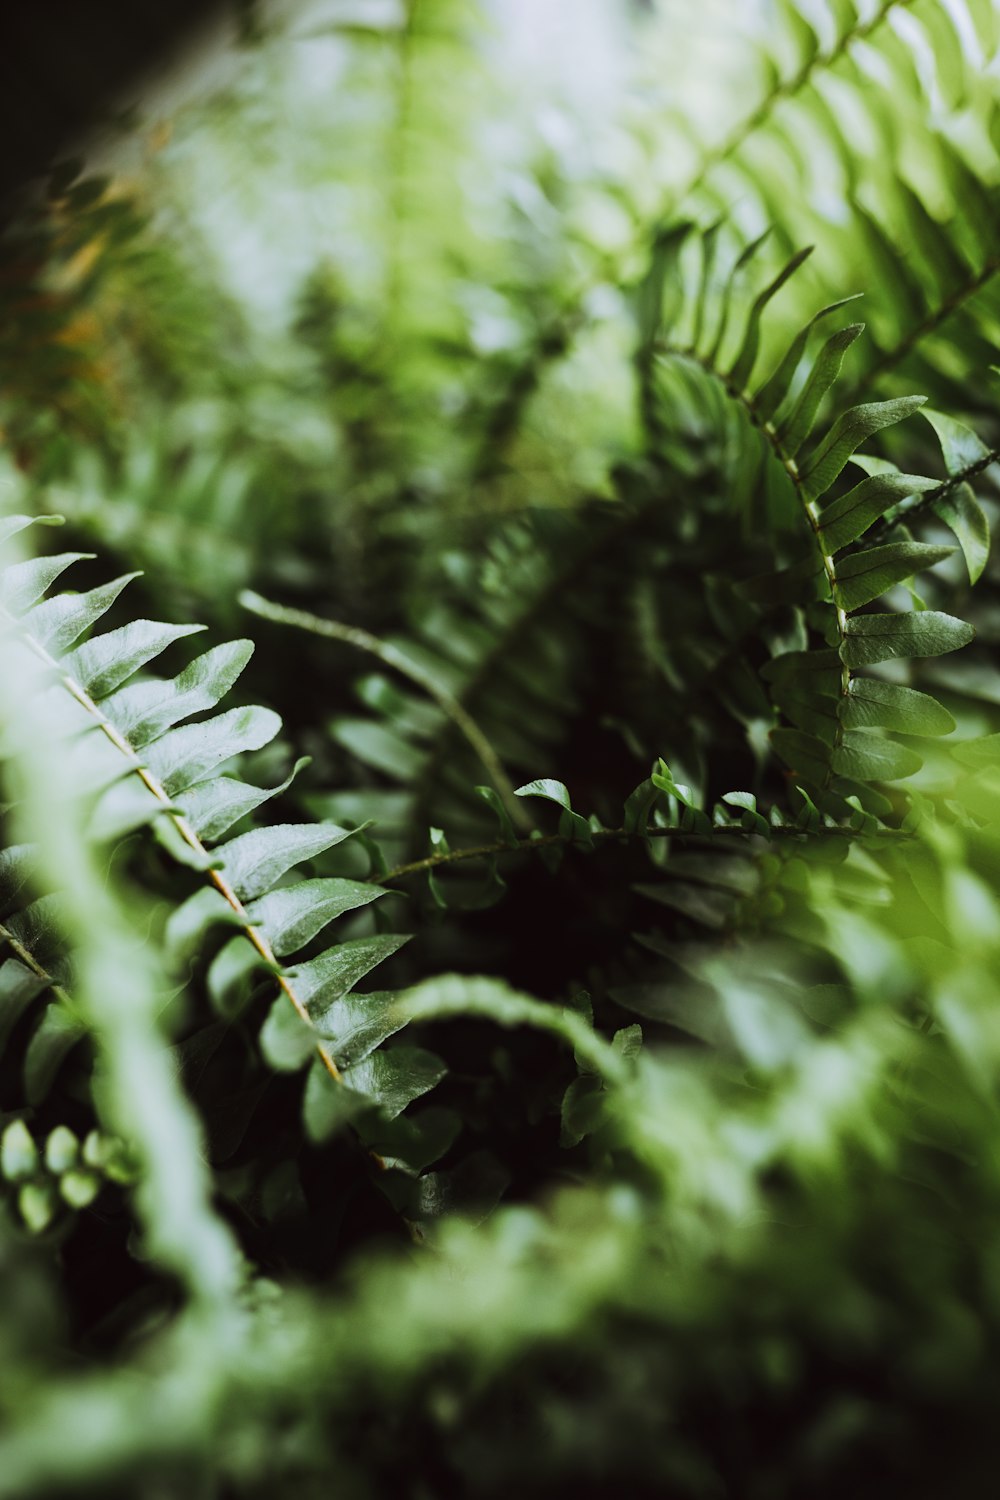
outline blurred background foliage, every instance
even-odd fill
[[[14,649],[27,574],[5,575],[0,942],[0,1495],[198,1496],[548,1494],[747,1497],[981,1494],[989,1482],[999,1363],[1000,831],[996,395],[1000,281],[1000,10],[983,0],[257,0],[226,11],[181,67],[144,81],[89,138],[11,200],[0,248],[0,420],[4,511],[66,517],[61,531],[27,530],[38,556],[97,551],[40,623],[51,630],[115,570],[143,572],[105,623],[209,627],[205,643],[163,636],[176,677],[88,691],[164,781],[153,810],[97,803],[30,657]],[[924,693],[921,725],[884,718],[877,765],[815,778],[800,759],[823,705],[782,685],[778,661],[847,639],[817,572],[789,432],[814,390],[817,436],[858,405],[923,393],[932,416],[871,428],[850,480],[897,470],[952,487],[877,521],[893,542],[961,545],[910,582],[894,572],[878,605],[917,631],[945,612],[976,630],[959,656],[890,660],[872,680]],[[245,900],[286,899],[302,919],[337,881],[338,953],[363,954],[319,1043],[353,1083],[334,1093],[273,983],[323,961],[315,922],[299,945],[254,952],[198,890],[206,849],[176,835],[171,764],[134,734],[151,704],[194,692],[196,654],[235,633],[257,644],[209,778],[278,788],[257,832],[328,820],[354,836],[311,846]],[[765,417],[765,380],[818,309],[856,295],[838,383],[820,324],[787,367],[788,404]],[[214,665],[185,713],[203,713],[231,690],[238,669]],[[766,303],[762,292],[806,246],[813,252]],[[238,857],[226,843],[205,856],[225,873]],[[371,996],[352,989],[384,958]]]

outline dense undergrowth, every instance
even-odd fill
[[[999,1389],[1000,804],[995,349],[1000,322],[999,15],[991,0],[774,0],[756,5],[493,8],[468,0],[248,7],[215,81],[149,114],[24,198],[2,243],[0,680],[3,852],[0,856],[0,1495],[212,1496],[610,1494],[777,1498],[985,1492]],[[583,78],[554,64],[572,41]]]

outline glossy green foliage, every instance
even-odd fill
[[[239,39],[109,154],[111,178],[66,164],[0,242],[0,1116],[0,1500],[93,1494],[247,1500],[325,1495],[813,1497],[988,1494],[997,1400],[1000,1028],[1000,604],[991,535],[996,523],[1000,24],[993,0],[781,0],[767,4],[504,5],[488,0],[237,7]]]

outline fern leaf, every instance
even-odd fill
[[[904,419],[922,406],[927,398],[920,396],[911,396],[852,408],[839,417],[828,435],[811,454],[801,473],[804,496],[813,501],[827,492],[857,448],[874,434]]]
[[[939,611],[924,611],[916,614],[878,613],[858,616],[845,621],[845,636],[840,649],[841,659],[847,667],[866,666],[902,657],[936,656],[958,649],[971,641],[975,633],[972,625]]]
[[[779,428],[778,439],[784,452],[793,458],[811,432],[821,401],[834,383],[840,371],[846,351],[864,330],[864,323],[851,324],[831,335],[826,341],[812,368],[807,382],[788,418]]]
[[[252,651],[249,641],[234,642],[208,651],[172,680],[130,680],[137,670],[187,630],[145,621],[97,636],[61,661],[59,657],[112,606],[127,579],[80,595],[43,598],[45,590],[78,558],[66,555],[53,561],[12,565],[0,578],[6,622],[51,668],[72,711],[76,758],[75,784],[99,792],[91,827],[106,837],[148,821],[175,856],[210,878],[215,892],[201,892],[175,916],[169,938],[176,952],[188,949],[222,919],[240,931],[216,956],[209,970],[208,985],[224,1015],[235,1015],[262,970],[277,982],[288,1017],[267,1024],[261,1043],[275,1067],[297,1065],[313,1049],[332,1080],[344,1082],[322,1034],[323,1015],[366,975],[408,939],[389,936],[351,940],[299,965],[293,976],[283,970],[268,934],[272,931],[283,956],[298,951],[334,919],[379,897],[381,889],[346,881],[303,881],[288,888],[274,889],[293,867],[343,842],[352,832],[334,824],[280,824],[254,829],[207,849],[245,814],[274,794],[215,773],[224,761],[269,742],[281,727],[278,715],[259,707],[232,709],[190,725],[178,722],[216,706],[237,678]],[[48,1011],[29,1051],[27,1066],[33,1094],[46,1087],[65,1052],[80,1033],[65,1006]],[[9,917],[5,931],[20,958],[44,929],[41,902]],[[360,1073],[350,1086],[360,1091]]]
[[[818,515],[818,527],[823,546],[828,555],[833,555],[856,540],[877,520],[900,501],[911,495],[924,493],[936,487],[936,481],[922,476],[890,473],[871,475],[845,494],[823,506]]]
[[[955,548],[907,542],[890,544],[852,553],[836,562],[836,597],[842,609],[849,611],[856,610],[878,598],[895,584],[925,569],[933,567],[953,554]]]

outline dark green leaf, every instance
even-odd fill
[[[875,600],[897,583],[939,563],[952,555],[955,549],[949,546],[936,546],[910,542],[892,543],[847,555],[837,560],[835,595],[840,608],[852,612]]]
[[[250,900],[268,892],[287,871],[302,861],[312,858],[350,837],[351,831],[329,823],[304,823],[300,824],[278,824],[250,831],[231,840],[216,851],[226,878],[242,901]]]
[[[829,749],[819,738],[798,730],[778,728],[772,731],[770,737],[775,753],[796,774],[813,783],[824,781],[829,768]]]
[[[771,419],[787,397],[807,342],[809,333],[817,322],[863,294],[858,293],[826,306],[818,311],[798,333],[773,374],[753,397],[754,408],[761,422]]]
[[[988,458],[990,451],[973,430],[959,420],[925,406],[921,414],[929,423],[937,435],[948,474],[956,475]]]
[[[914,774],[923,765],[920,756],[874,730],[858,729],[845,732],[840,745],[833,750],[831,761],[834,772],[860,781],[875,780],[895,780]]]
[[[793,457],[811,432],[822,399],[837,379],[847,350],[864,330],[864,323],[854,323],[836,332],[826,340],[816,360],[805,386],[786,421],[779,427],[778,438],[784,452]]]
[[[62,1004],[52,1004],[45,1009],[40,1023],[33,1033],[26,1052],[24,1066],[25,1093],[30,1104],[37,1106],[44,1101],[65,1058],[86,1033],[86,1028],[82,1020]]]
[[[280,1072],[293,1072],[304,1066],[311,1056],[316,1046],[316,1035],[312,1028],[297,1012],[286,994],[282,993],[274,1001],[260,1033],[261,1050],[271,1067]]]
[[[966,483],[932,501],[932,510],[952,531],[960,544],[966,563],[971,584],[975,584],[982,575],[989,557],[991,540],[989,522],[971,487]]]
[[[251,923],[262,928],[273,951],[280,956],[294,953],[319,933],[328,923],[345,913],[364,906],[386,894],[385,890],[379,886],[346,879],[312,879],[273,891],[259,898],[247,908]]]
[[[362,1060],[408,1023],[408,1018],[400,1007],[398,994],[392,990],[362,994],[349,993],[331,1002],[322,1012],[316,1024],[317,1033],[329,1043],[338,1066],[346,1068]]]
[[[751,308],[740,348],[728,375],[730,383],[742,392],[749,382],[758,353],[761,317],[767,304],[812,252],[813,247],[809,246],[798,252],[783,268],[767,287],[759,293]]]
[[[930,695],[892,683],[856,677],[850,681],[847,694],[841,701],[841,720],[847,728],[882,727],[903,733],[930,736],[947,735],[955,729],[955,722],[950,713]]]
[[[844,639],[840,649],[841,660],[849,667],[861,667],[896,658],[922,657],[940,655],[962,647],[972,640],[975,633],[972,625],[936,610],[914,613],[876,613],[853,617],[846,622]]]
[[[355,984],[377,966],[401,948],[410,939],[405,935],[380,934],[375,936],[353,939],[336,946],[317,958],[296,967],[294,982],[296,991],[306,1004],[318,1029],[325,1029],[328,1007],[353,988]]]
[[[802,488],[807,498],[816,499],[827,491],[857,448],[875,433],[901,421],[920,408],[927,398],[921,396],[910,396],[887,401],[871,403],[852,408],[839,418],[830,432],[810,457],[802,472]]]
[[[911,495],[924,493],[936,487],[937,481],[922,476],[885,473],[871,476],[823,508],[819,517],[819,535],[826,553],[831,556],[858,538],[878,519],[894,506]]]

